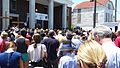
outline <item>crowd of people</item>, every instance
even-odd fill
[[[23,28],[21,29],[17,27],[12,27],[9,29],[1,32],[0,37],[0,67],[3,68],[32,68],[36,67],[53,68],[120,68],[120,33],[119,29],[118,31],[113,33],[109,27],[101,25],[102,26],[98,26],[92,30],[86,31],[82,29],[72,29],[74,30],[65,29],[61,30],[57,29],[51,30],[53,29],[41,29],[35,28],[37,29]]]

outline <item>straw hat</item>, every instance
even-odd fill
[[[77,49],[71,45],[70,42],[71,41],[66,40],[68,41],[63,42],[61,46],[60,51],[73,50]]]

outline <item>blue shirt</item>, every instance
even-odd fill
[[[119,48],[116,46],[115,45],[113,42],[104,42],[106,43],[102,44],[102,46],[106,54],[107,58],[107,67],[110,68],[120,68],[120,48]]]
[[[69,53],[66,54],[66,55],[60,58],[60,60],[58,68],[78,68],[77,61],[74,57],[75,56],[73,56]]]
[[[20,53],[16,52],[6,53],[8,52],[2,52],[4,53],[0,53],[0,67],[3,68],[19,68],[19,62],[21,55]]]

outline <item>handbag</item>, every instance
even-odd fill
[[[41,50],[40,54],[41,52],[41,57],[42,59],[40,61],[36,62],[31,62],[31,65],[34,67],[32,68],[37,67],[50,68],[52,68],[52,66],[50,62],[50,61],[47,60],[47,58],[44,58],[42,53],[43,49],[41,44]]]
[[[52,66],[50,62],[51,61],[49,61],[44,58],[43,59],[39,61],[40,67],[47,68],[52,68]]]
[[[42,58],[39,62],[40,66],[46,68],[52,68],[52,66],[49,60],[46,59],[48,58],[43,57],[42,50],[43,52],[42,44],[41,47],[41,58]]]

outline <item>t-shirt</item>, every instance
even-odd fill
[[[8,52],[4,52],[0,54],[0,64],[1,68],[19,68],[19,62],[21,55],[20,53],[16,52],[6,53]]]
[[[114,42],[116,46],[120,48],[120,36],[116,38]]]
[[[43,44],[39,44],[41,43],[37,44],[37,48],[34,48],[34,44],[30,45],[29,46],[27,52],[28,52],[30,56],[30,60],[33,62],[37,62],[41,60],[41,59],[44,54],[44,52],[47,52],[46,46]],[[42,57],[41,55],[42,53]],[[41,51],[42,51],[42,52],[41,53]]]
[[[6,47],[5,41],[0,37],[0,51],[1,53],[5,51]]]
[[[59,41],[53,37],[51,38],[47,38],[42,40],[41,43],[45,45],[47,49],[48,57],[49,60],[53,61],[57,59],[57,50],[59,47]]]
[[[23,53],[27,53],[27,49],[28,47],[26,43],[25,42],[25,38],[19,38],[16,40],[17,48],[17,52]]]

